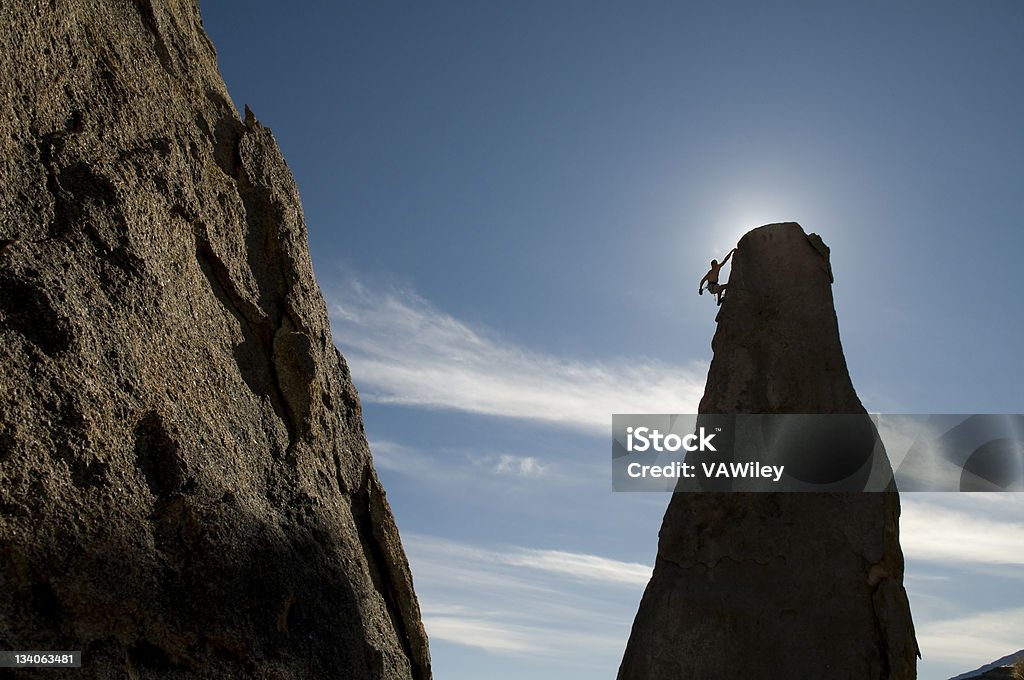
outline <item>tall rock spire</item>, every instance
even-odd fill
[[[363,432],[360,402],[344,360],[334,347],[324,300],[313,275],[299,195],[272,134],[249,111],[243,123],[229,98],[195,0],[65,0],[59,3],[15,2],[0,6],[0,448],[0,650],[82,650],[83,664],[75,677],[206,677],[430,679],[430,658],[409,568]]]
[[[662,523],[655,569],[640,605],[618,675],[619,680],[733,680],[738,677],[785,678],[826,678],[830,680],[907,680],[916,677],[917,646],[903,582],[903,560],[898,538],[899,498],[894,488],[886,493],[674,493]],[[699,411],[703,414],[775,413],[866,413],[852,386],[842,351],[832,297],[829,249],[815,233],[809,236],[795,223],[765,225],[748,233],[739,242],[713,342],[714,355]]]

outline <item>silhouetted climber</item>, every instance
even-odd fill
[[[717,305],[721,305],[728,284],[719,284],[718,279],[720,270],[736,251],[734,247],[720,264],[715,258],[711,260],[709,272],[702,278],[699,287],[698,292],[702,295],[705,281],[709,292],[717,296]]]

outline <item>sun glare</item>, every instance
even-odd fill
[[[716,217],[706,226],[700,248],[706,259],[722,257],[737,245],[740,238],[750,230],[768,224],[783,222],[800,222],[806,229],[810,226],[802,222],[816,211],[814,202],[791,187],[783,188],[769,192],[745,193],[722,197],[713,213]]]

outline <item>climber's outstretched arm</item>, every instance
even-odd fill
[[[701,279],[698,290],[699,293],[702,293],[705,284],[708,280],[708,278],[710,274],[710,272],[707,274]]]
[[[724,265],[732,256],[736,251],[736,248],[733,248],[722,261],[722,265]]]

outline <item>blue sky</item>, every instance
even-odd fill
[[[716,310],[694,290],[711,257],[721,257],[746,230],[773,221],[797,220],[833,247],[834,292],[847,359],[860,396],[870,410],[894,412],[1024,412],[1019,342],[1024,240],[1024,5],[1018,2],[836,3],[319,2],[289,3],[204,1],[203,15],[231,95],[274,131],[300,187],[317,275],[329,301],[336,340],[350,362],[364,404],[368,435],[412,564],[438,678],[613,678],[651,565],[667,495],[611,493],[607,435],[611,412],[693,412],[703,389]],[[904,496],[903,540],[913,609],[924,651],[921,678],[945,678],[1024,647],[1013,631],[1024,631],[1024,498],[913,494]]]

